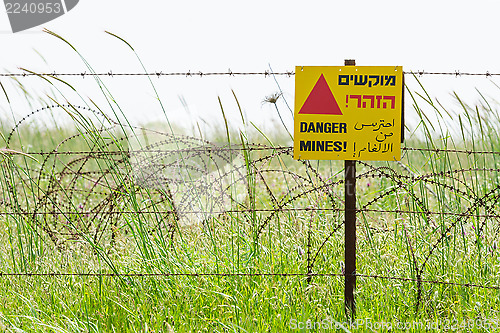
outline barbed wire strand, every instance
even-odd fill
[[[230,148],[228,147],[219,147],[215,148],[211,147],[207,147],[178,149],[153,149],[131,150],[96,151],[56,151],[46,152],[42,151],[38,152],[34,151],[32,152],[26,151],[22,153],[33,155],[85,155],[89,156],[110,155],[115,155],[139,153],[170,153],[193,152],[210,152],[210,150],[225,151],[247,151],[284,150],[292,150],[294,146],[268,146],[256,144],[255,146],[244,146],[246,147],[236,145]],[[478,154],[481,155],[487,154],[492,155],[500,155],[500,151],[473,150],[461,149],[435,148],[400,147],[402,151],[415,151],[441,153],[452,153],[472,155]],[[15,151],[10,152],[6,150],[5,154],[16,153]]]
[[[120,277],[124,278],[137,277],[344,277],[346,274],[338,273],[62,273],[58,272],[48,273],[34,273],[30,272],[10,273],[4,273],[0,272],[0,277],[88,277]],[[495,285],[491,286],[471,283],[460,283],[447,281],[433,280],[417,279],[404,277],[360,274],[355,274],[356,277],[411,282],[418,282],[431,284],[448,285],[462,287],[469,287],[485,289],[500,290],[500,286]]]
[[[273,72],[268,70],[253,72],[234,72],[230,70],[226,72],[212,72],[192,71],[190,70],[186,72],[165,72],[161,71],[147,72],[115,72],[111,71],[98,73],[80,72],[65,72],[38,73],[29,71],[20,73],[0,73],[0,77],[28,77],[39,76],[48,77],[71,76],[81,77],[92,76],[118,77],[129,76],[141,76],[172,77],[172,76],[193,77],[222,76],[262,76],[266,77],[275,76],[286,76],[291,77],[295,75],[294,71]],[[424,76],[428,75],[435,76],[453,76],[457,77],[466,76],[482,76],[487,77],[500,76],[500,73],[488,72],[463,72],[459,70],[452,72],[447,72],[443,71],[437,72],[433,72],[421,70],[415,71],[404,71],[403,74],[407,75]]]
[[[167,215],[177,213],[173,210],[166,210],[150,211],[146,210],[130,211],[105,211],[94,210],[90,211],[63,211],[41,212],[0,212],[0,216],[12,216],[16,215],[27,216],[46,216],[67,215],[80,216],[93,215],[97,214],[102,215],[133,214],[160,214]],[[265,213],[278,211],[283,212],[318,211],[335,212],[343,212],[345,208],[319,208],[306,207],[302,208],[287,208],[265,209],[244,209],[216,211],[215,210],[207,211],[195,210],[185,211],[181,211],[182,214],[225,214],[248,213],[256,212]],[[356,213],[368,212],[379,213],[410,214],[423,214],[447,216],[473,217],[478,218],[500,218],[500,215],[492,214],[474,214],[464,213],[444,212],[424,211],[402,210],[365,209],[356,209]]]

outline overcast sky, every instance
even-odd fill
[[[0,66],[3,71],[16,72],[19,66],[37,71],[78,72],[86,69],[76,53],[59,40],[40,31],[44,27],[60,34],[74,45],[97,71],[131,72],[142,71],[137,61],[124,44],[103,32],[108,30],[124,38],[135,48],[148,70],[166,72],[203,71],[264,71],[271,65],[274,71],[293,71],[295,65],[342,65],[345,58],[355,58],[358,65],[401,65],[406,70],[485,72],[500,72],[500,47],[498,41],[500,6],[499,0],[451,1],[386,1],[382,0],[350,1],[178,1],[80,0],[79,4],[65,15],[43,25],[13,35],[4,9],[0,10]],[[191,112],[207,119],[217,117],[219,95],[229,111],[236,111],[231,89],[235,91],[248,117],[262,120],[275,111],[261,102],[265,96],[277,91],[277,84],[271,78],[171,78],[153,79],[168,112],[175,118],[184,113],[179,97],[183,96],[189,105]],[[129,117],[140,121],[153,120],[161,114],[145,78],[114,78],[106,81]],[[469,99],[477,98],[476,87],[493,96],[498,90],[487,78],[423,77],[422,81],[432,95],[442,99],[454,90]],[[90,79],[70,78],[71,83],[78,87],[83,96],[97,99],[98,91]],[[294,78],[279,77],[279,82],[289,103],[293,106]],[[35,79],[20,79],[36,92],[42,93],[45,88]],[[419,89],[413,80],[406,80],[411,89]],[[15,112],[27,113],[27,109],[19,106]],[[5,99],[0,99],[0,107],[5,110]],[[289,115],[283,102],[278,106]]]

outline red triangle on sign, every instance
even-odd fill
[[[301,114],[314,114],[337,115],[343,115],[322,73],[302,107],[298,113]]]

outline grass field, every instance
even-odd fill
[[[500,146],[497,107],[486,100],[473,107],[458,103],[451,109],[436,105],[426,94],[407,91],[421,120],[408,136],[404,146],[425,150],[405,150],[401,163],[389,162],[358,163],[357,184],[358,216],[358,274],[409,279],[405,280],[358,276],[356,289],[357,319],[349,325],[344,310],[343,277],[343,161],[294,161],[289,146],[288,133],[271,137],[250,124],[240,132],[227,124],[221,133],[192,138],[174,130],[166,120],[164,132],[135,126],[117,118],[119,107],[111,97],[109,108],[53,102],[15,125],[2,127],[0,197],[0,329],[10,332],[230,332],[326,331],[328,327],[341,331],[388,331],[376,323],[423,323],[473,332],[494,331],[500,323],[500,290],[467,285],[500,286],[500,258],[499,254]],[[65,126],[41,126],[35,119],[52,113],[54,119],[69,118]],[[454,134],[444,125],[448,119],[459,119],[460,126]],[[242,114],[240,110],[220,110],[224,116],[229,112]],[[423,331],[417,324],[407,331]],[[462,151],[483,151],[496,153],[467,153]],[[431,113],[438,121],[427,119]]]

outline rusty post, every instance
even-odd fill
[[[345,286],[344,291],[346,316],[349,318],[355,318],[355,303],[354,292],[356,285],[356,160],[345,160],[345,245]],[[345,60],[344,66],[355,66],[355,60]]]

